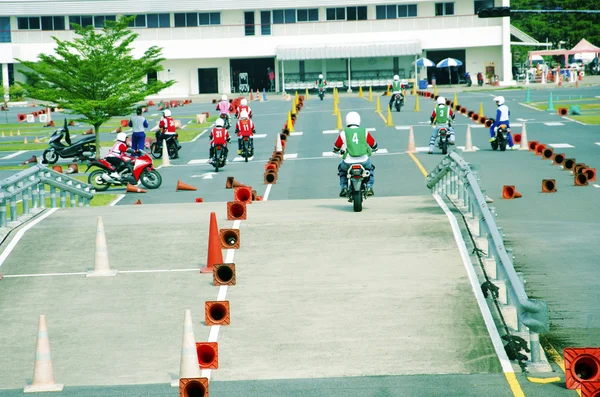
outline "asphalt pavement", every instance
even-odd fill
[[[498,212],[497,223],[504,228],[507,248],[514,248],[516,268],[524,273],[529,295],[548,301],[552,324],[550,335],[557,350],[569,346],[600,346],[600,313],[595,303],[600,297],[595,287],[600,207],[598,202],[600,191],[593,182],[584,187],[574,187],[571,174],[527,151],[493,151],[490,146],[488,130],[459,115],[454,123],[457,147],[465,146],[466,128],[470,125],[475,152],[461,154],[467,161],[481,164],[481,179]],[[143,194],[128,194],[116,205],[124,210],[139,199],[144,204],[191,203],[201,196],[206,206],[232,200],[232,191],[224,188],[226,177],[231,176],[267,197],[270,203],[257,203],[250,205],[276,205],[280,201],[287,206],[272,212],[268,227],[276,231],[267,241],[284,240],[291,231],[297,237],[302,231],[285,229],[278,233],[275,226],[291,214],[298,216],[314,213],[295,200],[331,199],[335,201],[322,217],[346,216],[351,204],[339,198],[338,158],[330,153],[336,136],[336,116],[332,115],[332,98],[330,94],[322,101],[312,95],[299,114],[294,134],[288,138],[284,160],[275,185],[266,185],[263,180],[264,166],[274,148],[276,136],[285,122],[291,103],[275,98],[266,102],[251,102],[257,132],[255,156],[247,163],[238,160],[235,145],[230,149],[229,164],[217,173],[206,162],[208,155],[207,133],[182,148],[180,159],[172,160],[171,167],[161,167],[163,187]],[[343,373],[326,378],[298,377],[294,379],[236,380],[218,380],[211,384],[211,394],[240,396],[297,395],[365,396],[512,395],[503,374],[474,369],[465,373],[410,374],[379,376],[372,374],[350,377]],[[355,96],[341,98],[342,122],[348,110],[356,110],[361,114],[363,126],[371,129],[381,149],[371,158],[376,167],[375,197],[365,201],[363,212],[350,220],[375,214],[383,208],[379,198],[396,197],[400,200],[412,197],[422,200],[430,194],[417,164],[406,154],[409,131],[412,126],[418,152],[415,156],[428,172],[443,158],[438,150],[434,155],[426,154],[431,128],[428,124],[434,101],[419,96],[421,112],[413,112],[415,96],[408,95],[402,112],[392,112],[394,127],[387,127],[383,119],[375,110],[375,103]],[[519,133],[525,124],[529,141],[537,140],[594,167],[600,152],[598,126],[587,126],[551,112],[539,111],[523,104],[526,92],[519,90],[500,90],[496,92],[457,93],[460,104],[478,112],[481,102],[487,117],[494,116],[493,96],[504,95],[511,110],[512,133]],[[175,391],[162,385],[116,386],[112,389],[90,386],[82,389],[66,388],[64,395],[164,395]],[[526,396],[555,396],[575,395],[574,391],[564,390],[564,381],[544,385],[528,382],[524,376],[517,375]],[[559,96],[580,95],[591,97],[600,95],[600,88],[557,88]],[[524,197],[516,200],[501,200],[501,188],[506,184],[515,185]],[[556,179],[558,192],[551,194],[541,194],[541,179]],[[382,240],[372,233],[365,235],[365,251],[382,244]],[[174,191],[178,180],[197,187],[196,191]],[[531,101],[547,101],[548,91],[532,91]],[[315,235],[307,239],[312,244],[319,244],[323,238]],[[18,392],[0,391],[0,396],[22,395]],[[385,116],[388,97],[380,97]],[[305,256],[312,259],[322,248]],[[332,234],[341,230],[331,223]],[[165,231],[177,225],[173,220]],[[110,384],[119,385],[118,380],[111,380]],[[362,223],[352,222],[353,229]],[[565,377],[558,371],[553,376]],[[143,255],[135,261],[143,262]],[[197,239],[203,244],[205,237]]]

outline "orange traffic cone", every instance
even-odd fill
[[[132,193],[146,193],[146,190],[143,189],[128,183],[126,191],[127,193],[131,192]]]
[[[142,204],[141,200],[138,199],[134,204],[135,205],[141,205]]]
[[[520,198],[523,196],[516,190],[515,186],[511,185],[504,185],[503,187],[502,194],[502,198],[505,199],[509,199]]]
[[[227,177],[226,184],[226,189],[230,189],[236,187],[245,187],[247,186],[235,180],[234,177]]]
[[[201,269],[201,273],[213,273],[213,265],[216,264],[223,263],[223,259],[220,240],[219,231],[216,218],[216,213],[211,211],[210,217],[209,236],[208,240],[208,244],[207,265]]]
[[[413,126],[411,124],[409,132],[409,137],[408,148],[407,153],[416,153],[416,150],[414,136]]]
[[[191,191],[195,191],[198,189],[190,185],[184,183],[179,180],[178,181],[176,191],[182,190]]]
[[[32,384],[25,386],[24,393],[40,392],[63,391],[64,385],[56,383],[53,372],[47,328],[45,315],[40,315],[38,326],[38,332],[37,337],[33,379]]]

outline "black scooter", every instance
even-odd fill
[[[55,164],[59,158],[74,158],[74,161],[84,160],[94,157],[97,151],[95,135],[84,136],[83,138],[73,143],[71,141],[66,119],[65,117],[64,127],[53,132],[49,140],[50,147],[43,152],[42,159],[42,164]],[[63,136],[65,139],[66,145],[61,142]]]

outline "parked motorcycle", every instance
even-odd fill
[[[245,160],[245,162],[248,162],[248,159],[254,155],[253,149],[251,146],[250,137],[246,136],[242,137],[242,150],[241,154],[242,156]]]
[[[321,101],[324,99],[325,91],[324,87],[320,87],[319,90],[319,91],[318,95]]]
[[[150,147],[150,151],[152,156],[156,159],[162,158],[163,152],[162,146],[166,140],[167,147],[167,151],[170,159],[175,159],[179,157],[178,150],[182,147],[177,144],[178,134],[170,135],[163,135],[161,144],[158,143],[158,139],[161,133],[159,131],[156,135],[157,141],[153,142]]]
[[[397,111],[400,112],[401,110],[401,108],[404,104],[404,96],[401,94],[403,93],[397,93],[396,95],[395,93],[394,104],[394,105]]]
[[[129,156],[125,156],[124,159],[128,164],[119,173],[120,178],[116,179],[109,175],[117,170],[106,159],[91,159],[85,172],[87,173],[91,167],[96,167],[100,168],[91,172],[88,178],[88,183],[93,185],[97,191],[106,191],[111,185],[118,186],[127,186],[128,182],[134,185],[140,181],[147,189],[156,189],[162,185],[162,177],[154,167],[152,159],[147,153],[143,152],[143,155],[137,157]],[[133,150],[129,149],[126,154],[134,154]]]
[[[450,134],[449,127],[443,126],[439,129],[437,138],[437,147],[442,150],[442,154],[446,155],[448,152],[448,147],[450,144]]]
[[[464,76],[464,77],[466,81],[466,85],[467,87],[471,87],[472,86],[472,82],[471,77],[469,72],[466,72]]]
[[[490,143],[493,150],[500,148],[500,151],[505,151],[507,146],[508,138],[508,133],[511,131],[508,129],[506,124],[502,124],[495,128],[495,135],[496,139]],[[495,120],[491,119],[493,123],[493,121]]]
[[[223,168],[226,165],[227,159],[228,150],[226,146],[219,144],[217,144],[214,148],[212,157],[210,163],[215,167],[215,172],[219,172],[219,168]]]
[[[483,76],[482,73],[478,73],[477,76],[477,82],[479,86],[483,86],[484,82]]]
[[[71,141],[69,131],[65,120],[65,125],[64,127],[53,132],[48,142],[50,147],[43,152],[42,157],[42,164],[55,164],[59,158],[74,158],[73,161],[85,160],[94,157],[97,151],[96,142],[96,135],[91,135],[85,136],[81,139],[73,143]],[[61,142],[64,136],[66,145]]]

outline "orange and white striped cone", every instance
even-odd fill
[[[34,371],[32,383],[33,384],[25,386],[23,392],[26,393],[43,392],[62,391],[65,385],[61,384],[57,384],[54,377],[50,351],[50,348],[45,315],[40,315],[38,329],[34,367]]]

